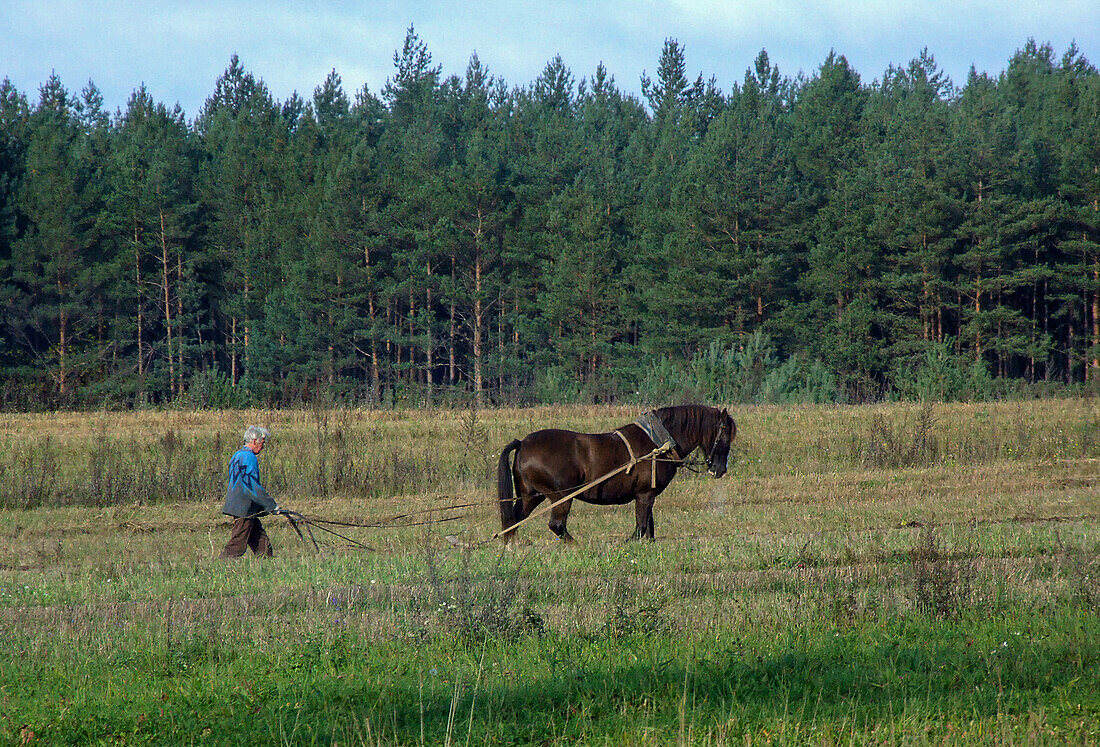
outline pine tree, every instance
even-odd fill
[[[90,294],[89,257],[93,250],[96,216],[92,202],[93,193],[87,164],[81,160],[82,130],[75,103],[56,75],[52,75],[40,90],[40,100],[29,118],[24,172],[15,204],[26,227],[15,243],[12,261],[11,281],[14,291],[8,311],[9,327],[31,358],[47,372],[61,401],[70,400],[88,361],[88,333],[94,326]]]
[[[503,309],[501,278],[502,244],[505,226],[511,217],[512,201],[506,162],[505,133],[494,99],[495,81],[475,55],[470,60],[458,99],[455,157],[448,170],[446,180],[446,220],[454,229],[447,243],[453,247],[450,257],[452,285],[449,290],[452,313],[466,320],[469,345],[471,386],[478,402],[482,402],[490,382],[487,369],[490,360],[492,315],[495,306],[498,329],[503,333],[499,317]]]
[[[16,89],[9,79],[5,78],[0,84],[0,308],[11,308],[19,294],[12,281],[14,247],[21,231],[17,201],[20,184],[25,172],[26,138],[31,108],[25,96]],[[19,324],[6,316],[0,318],[0,370],[13,371],[20,359],[18,344],[12,335]]]
[[[563,205],[563,196],[576,181],[578,173],[577,88],[574,77],[559,55],[547,63],[532,85],[515,93],[510,112],[509,148],[517,216],[513,225],[509,227],[504,251],[509,267],[513,329],[513,357],[526,363],[529,371],[525,383],[545,376],[548,369],[559,371],[563,365],[558,345],[564,331],[548,311],[550,304],[548,281],[561,249],[560,232],[570,219]]]
[[[1094,126],[1100,117],[1100,73],[1072,44],[1058,64],[1049,94],[1051,107],[1038,121],[1044,126],[1057,162],[1057,193],[1061,222],[1049,260],[1050,280],[1043,288],[1039,318],[1042,330],[1055,339],[1064,378],[1069,382],[1082,378],[1093,383],[1100,378],[1100,130]]]
[[[116,343],[125,343],[123,354],[132,359],[140,398],[144,399],[147,378],[157,369],[157,388],[164,397],[178,395],[184,390],[190,354],[197,344],[198,311],[194,297],[196,284],[191,257],[196,211],[192,182],[197,164],[190,135],[182,110],[155,103],[143,86],[133,93],[114,133],[110,203],[118,243],[111,267],[113,302],[119,314]]]
[[[788,188],[785,148],[782,135],[786,114],[786,90],[788,85],[769,61],[766,52],[759,53],[753,70],[747,71],[743,85],[732,93],[729,106],[714,120],[693,160],[681,208],[688,217],[688,230],[693,242],[706,248],[718,275],[713,281],[720,290],[713,316],[729,334],[741,335],[759,328],[767,320],[769,310],[779,301],[788,259],[784,257],[781,229]]]
[[[867,135],[875,180],[872,235],[885,249],[882,304],[890,329],[887,349],[893,370],[903,370],[953,333],[954,317],[950,286],[945,277],[949,271],[955,230],[962,212],[948,148],[950,118],[955,89],[926,50],[905,68],[891,67],[873,92],[867,106]]]
[[[631,158],[636,159],[642,191],[638,228],[641,260],[633,269],[631,281],[644,305],[642,344],[654,354],[683,356],[689,358],[720,331],[721,297],[717,276],[721,272],[705,251],[692,240],[681,207],[684,191],[699,187],[696,175],[689,171],[692,152],[697,146],[693,137],[697,124],[692,106],[701,91],[689,84],[685,75],[684,51],[676,40],[666,40],[658,67],[658,80],[654,82],[643,76],[643,92],[653,110],[652,126],[640,131],[633,144]]]
[[[286,122],[263,82],[246,72],[235,54],[229,66],[216,83],[214,94],[208,99],[195,123],[204,155],[199,175],[199,190],[205,225],[204,245],[214,254],[207,265],[216,273],[208,279],[219,294],[210,298],[216,330],[228,364],[231,383],[236,386],[248,371],[249,356],[256,324],[267,294],[278,278],[278,263],[274,261],[274,248],[265,241],[262,226],[265,201],[271,197],[272,162],[277,160],[277,149],[286,142]]]
[[[393,279],[384,302],[388,330],[386,343],[388,367],[409,389],[420,385],[429,393],[435,384],[435,364],[439,334],[436,306],[439,296],[439,272],[447,257],[441,242],[441,207],[444,200],[443,168],[448,158],[442,115],[444,94],[439,79],[442,68],[431,65],[431,53],[410,26],[401,50],[394,53],[395,75],[383,87],[383,99],[390,111],[389,124],[379,141],[378,149],[383,165],[388,206],[388,227],[386,239],[393,253]]]
[[[879,301],[883,254],[868,232],[872,210],[873,182],[866,157],[863,119],[868,95],[845,58],[831,52],[816,77],[805,84],[792,111],[792,153],[800,182],[799,208],[804,212],[804,221],[797,229],[800,243],[804,242],[806,268],[797,283],[808,295],[800,311],[806,336],[800,342],[816,357],[821,357],[840,375],[843,387],[856,399],[879,397],[886,362],[881,345],[884,324]]]

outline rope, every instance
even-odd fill
[[[329,528],[333,526],[357,528],[403,528],[439,524],[455,521],[468,515],[466,513],[423,521],[401,521],[417,516],[474,507],[481,504],[465,503],[445,507],[406,512],[372,522],[358,522],[334,520],[304,515],[299,512],[281,508],[280,513],[286,517],[289,523],[305,545],[307,533],[315,551],[320,554],[320,548],[313,531],[314,527],[358,547],[371,551],[376,549]],[[305,528],[304,534],[301,527]]]
[[[305,539],[299,525],[304,525],[313,545],[315,552],[320,553],[320,549],[311,527],[315,526],[322,531],[326,532],[366,550],[375,551],[373,548],[322,525],[330,522],[312,519],[294,511],[282,509],[281,513],[285,516],[300,538],[305,544]]]
[[[629,475],[636,464],[638,460],[635,456],[631,445],[629,441],[621,431],[617,429],[613,432],[623,441],[627,449],[630,460],[630,463],[626,470],[626,474]]]
[[[425,521],[404,522],[399,524],[396,522],[426,514],[436,514],[481,506],[484,503],[464,503],[453,505],[413,511],[398,514],[372,522],[358,522],[329,520],[316,517],[308,517],[313,523],[358,528],[375,528],[412,527],[451,521],[466,517],[466,513]]]

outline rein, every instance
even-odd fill
[[[297,512],[284,509],[281,511],[305,545],[305,539],[299,525],[304,525],[316,553],[320,555],[320,548],[312,531],[312,527],[316,526],[319,530],[326,532],[363,549],[374,551],[373,548],[357,541],[325,526],[333,522],[307,517]]]
[[[416,518],[425,514],[448,512],[474,507],[480,504],[468,503],[398,514],[376,521],[366,522],[341,521],[306,515],[282,508],[281,512],[305,546],[307,536],[315,552],[320,554],[321,548],[313,532],[314,528],[334,536],[359,548],[373,552],[376,549],[331,528],[332,527],[367,528],[403,528],[441,524],[464,518],[466,513],[423,520]]]

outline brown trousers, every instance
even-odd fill
[[[270,558],[273,554],[272,546],[259,518],[235,518],[231,530],[231,536],[221,554],[220,558],[234,558],[243,556],[247,548],[251,548],[256,555]]]

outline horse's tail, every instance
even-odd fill
[[[498,501],[501,518],[502,530],[507,529],[520,519],[518,507],[514,498],[514,491],[512,470],[509,458],[509,454],[519,448],[521,441],[513,440],[504,449],[499,459],[497,475],[498,479]]]

